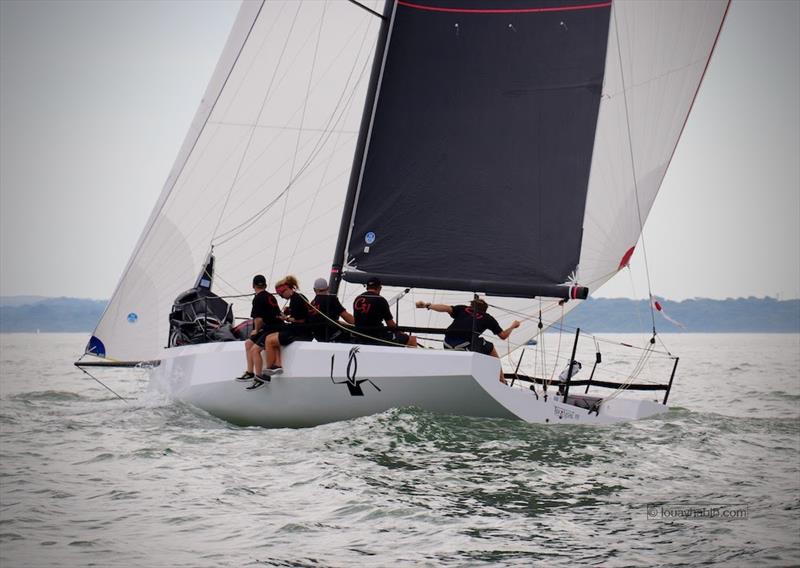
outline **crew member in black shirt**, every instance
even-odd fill
[[[235,380],[244,381],[253,380],[256,375],[260,375],[262,365],[261,352],[264,348],[265,337],[271,332],[278,330],[283,324],[278,304],[274,296],[266,291],[266,278],[260,274],[253,277],[252,285],[255,294],[252,303],[251,315],[253,327],[249,338],[245,342],[245,350],[247,362],[247,370]]]
[[[367,290],[354,300],[354,317],[357,334],[354,339],[359,343],[384,345],[388,342],[396,343],[410,347],[417,347],[416,337],[392,330],[398,326],[394,320],[389,304],[386,299],[379,295],[382,287],[381,281],[374,277],[369,279],[366,285]],[[382,325],[386,321],[386,328]]]
[[[416,307],[449,314],[454,320],[447,329],[444,338],[445,349],[466,349],[499,358],[498,354],[493,344],[479,336],[486,330],[490,330],[501,339],[505,340],[509,337],[512,331],[520,326],[520,322],[515,320],[507,329],[503,330],[493,316],[487,313],[488,304],[477,297],[470,302],[470,306],[460,305],[433,304],[428,302],[418,301]],[[500,381],[505,383],[501,367]]]
[[[319,342],[335,341],[348,336],[347,332],[332,322],[338,322],[340,318],[349,324],[354,324],[354,318],[342,305],[336,295],[329,294],[328,282],[323,278],[318,278],[314,284],[315,297],[312,301],[309,310],[309,319],[314,337]]]
[[[283,372],[281,356],[281,346],[287,346],[296,340],[307,341],[312,341],[311,329],[308,322],[309,312],[308,300],[302,294],[297,291],[298,285],[297,279],[290,275],[277,282],[275,288],[277,293],[283,298],[289,300],[288,312],[284,319],[288,324],[278,332],[269,334],[266,339],[267,361],[267,367],[264,371],[265,375],[277,375]]]

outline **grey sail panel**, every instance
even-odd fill
[[[357,281],[362,273],[381,274],[398,284],[422,287],[421,276],[438,282],[444,289],[466,289],[535,295],[531,290],[563,284],[576,269],[580,255],[583,219],[608,40],[610,3],[540,1],[464,2],[429,0],[397,3],[364,169],[357,195],[344,278]]]

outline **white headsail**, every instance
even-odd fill
[[[170,176],[87,349],[96,354],[120,360],[156,360],[167,342],[169,312],[175,296],[192,287],[212,246],[216,256],[215,291],[220,294],[248,293],[254,272],[275,278],[292,269],[306,283],[327,273],[358,130],[378,24],[376,17],[349,1],[244,1],[220,60]],[[237,306],[237,316],[249,313],[246,299]],[[380,2],[372,1],[365,4],[376,8]]]

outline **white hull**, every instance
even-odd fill
[[[442,414],[484,417],[514,418],[533,423],[607,424],[644,418],[666,412],[668,407],[652,401],[616,398],[601,406],[599,413],[562,403],[559,397],[537,398],[527,387],[511,388],[499,382],[500,363],[498,359],[474,353],[449,351],[309,342],[296,342],[283,350],[284,374],[272,378],[271,383],[257,390],[245,390],[247,384],[232,379],[243,371],[245,360],[243,342],[226,342],[173,348],[166,351],[160,365],[154,369],[152,382],[159,387],[166,387],[174,398],[187,402],[233,424],[272,427],[306,427],[379,413],[392,408],[412,406]]]

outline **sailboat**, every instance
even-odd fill
[[[548,377],[523,375],[518,371],[525,345],[564,316],[628,264],[687,121],[728,10],[729,0],[654,1],[616,0],[245,0],[179,154],[113,295],[92,336],[80,365],[152,366],[152,381],[168,386],[171,395],[236,424],[275,427],[311,426],[411,406],[446,414],[510,418],[539,423],[606,424],[644,418],[665,412],[677,360],[667,384],[595,381],[566,381],[547,392]],[[201,341],[176,342],[169,329],[177,298],[220,299],[232,308],[218,319],[249,313],[249,283],[254,273],[265,273],[270,284],[289,272],[307,284],[329,273],[332,290],[347,307],[369,277],[379,277],[397,296],[397,322],[418,333],[439,334],[449,318],[414,308],[415,300],[466,304],[474,294],[484,294],[497,318],[510,317],[523,321],[505,346],[503,360],[473,352],[344,343],[296,342],[283,349],[284,372],[265,387],[250,392],[232,378],[241,373],[245,361],[243,341],[214,341],[205,332]],[[637,388],[664,391],[661,400],[616,396]],[[616,389],[607,397],[575,394],[577,384]],[[578,332],[568,366],[573,369]],[[497,381],[502,368],[511,383]]]

